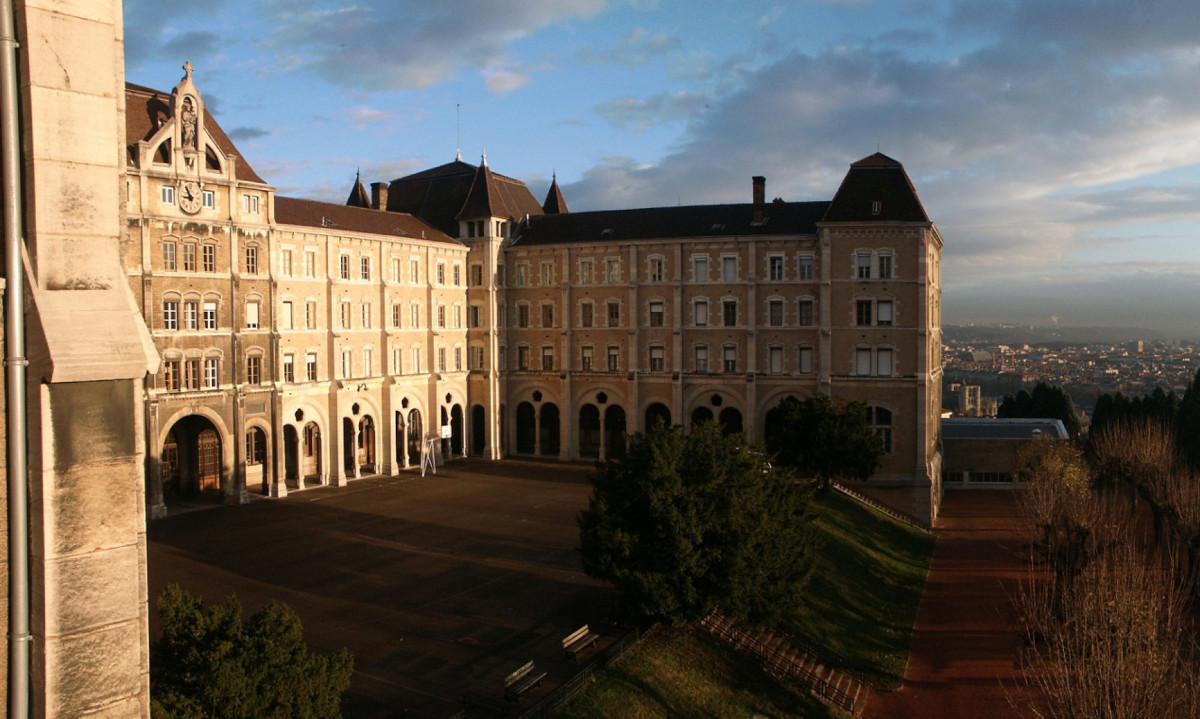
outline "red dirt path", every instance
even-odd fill
[[[911,653],[902,688],[894,692],[874,694],[862,715],[870,719],[925,719],[930,717],[988,719],[1021,716],[1010,704],[1010,699],[1026,696],[1016,660],[1021,637],[1014,601],[1027,559],[1012,490],[964,490],[947,492],[935,529],[937,542],[915,622]]]

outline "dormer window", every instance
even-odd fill
[[[872,201],[871,208],[871,213],[874,217],[880,215],[882,207],[882,201],[876,200]]]

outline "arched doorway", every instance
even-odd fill
[[[251,427],[248,431],[246,437],[245,471],[246,479],[246,487],[249,492],[253,488],[257,488],[263,494],[269,494],[267,448],[266,434],[260,427]]]
[[[358,423],[357,444],[357,462],[360,473],[373,474],[377,472],[376,459],[376,449],[374,419],[369,415],[364,415]]]
[[[580,408],[578,427],[579,443],[579,455],[585,457],[599,457],[601,434],[600,411],[593,405],[587,404]]]
[[[720,411],[719,420],[724,435],[730,435],[743,432],[743,421],[741,413],[736,408],[728,407]]]
[[[300,476],[307,482],[311,479],[315,483],[320,483],[323,470],[322,465],[322,441],[320,429],[315,422],[310,421],[304,426],[300,470]]]
[[[536,441],[535,434],[536,430],[535,413],[533,405],[528,402],[522,402],[518,405],[516,419],[517,441],[516,452],[523,454],[534,454]]]
[[[645,420],[645,427],[647,432],[652,431],[659,423],[664,427],[671,427],[671,414],[669,409],[662,403],[653,403],[646,409]]]
[[[546,403],[541,407],[540,422],[540,447],[542,455],[558,455],[560,447],[559,410],[554,403]]]
[[[626,414],[623,408],[617,405],[613,405],[608,407],[605,413],[605,426],[606,456],[610,459],[624,454],[626,446],[626,437],[627,429]]]
[[[409,460],[409,464],[419,466],[421,459],[421,445],[423,437],[422,420],[421,415],[418,409],[415,408],[409,411],[407,419],[407,444]]]
[[[477,404],[472,407],[472,435],[471,440],[472,454],[478,456],[484,454],[486,437],[485,435],[486,419],[484,407]]]
[[[459,456],[463,455],[464,437],[463,411],[461,405],[455,404],[452,408],[450,414],[451,436],[451,452],[453,456]]]
[[[164,442],[160,457],[160,466],[164,501],[168,501],[172,498],[193,497],[200,495],[214,496],[219,495],[221,488],[222,452],[221,438],[211,420],[198,415],[190,415],[179,420],[173,425]]]
[[[293,425],[285,425],[283,429],[284,445],[284,482],[299,480],[300,452],[300,439],[297,431]]]
[[[708,407],[700,406],[694,409],[691,415],[691,421],[692,427],[706,422],[711,422],[714,418],[712,411]]]

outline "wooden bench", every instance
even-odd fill
[[[505,680],[505,697],[519,702],[521,696],[532,688],[540,685],[548,674],[544,671],[537,671],[533,661],[531,660],[507,676]]]
[[[583,651],[594,646],[601,635],[590,632],[588,625],[584,625],[566,637],[562,639],[562,645],[569,658],[574,661],[578,659],[578,655]]]

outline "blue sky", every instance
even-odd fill
[[[1140,327],[1200,339],[1200,4],[1193,0],[819,0],[800,2],[629,0],[360,0],[354,3],[287,0],[241,3],[126,0],[126,73],[130,81],[169,91],[189,59],[209,107],[255,169],[283,194],[342,202],[359,167],[366,182],[387,180],[452,160],[460,142],[464,161],[477,162],[484,151],[493,170],[526,181],[540,199],[555,172],[572,210],[749,201],[751,175],[766,175],[768,196],[794,200],[830,199],[850,163],[879,150],[903,162],[945,240],[944,322],[999,321]]]

